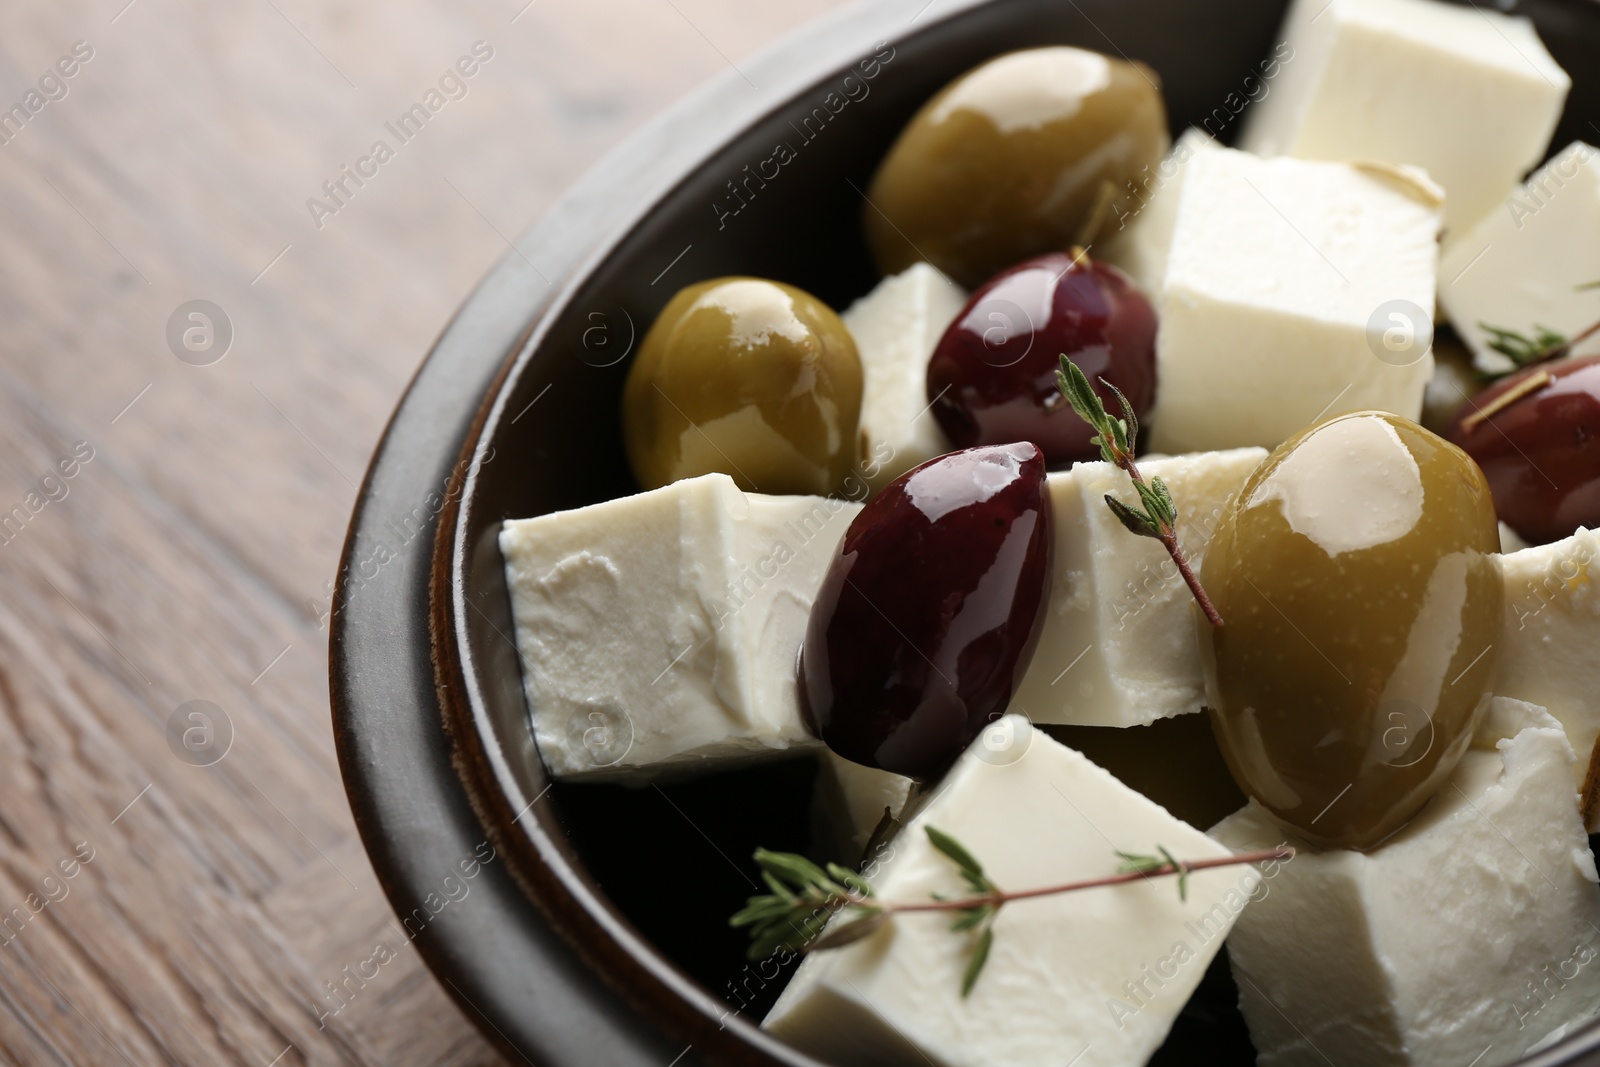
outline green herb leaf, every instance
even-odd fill
[[[1580,292],[1600,289],[1600,280],[1590,281],[1576,286],[1574,290]]]
[[[1092,426],[1098,430],[1104,421],[1104,408],[1092,388],[1087,377],[1080,368],[1063,354],[1060,358],[1060,367],[1057,378],[1058,386],[1076,413]]]
[[[954,862],[969,879],[985,880],[982,866],[968,851],[951,836],[931,826],[926,826],[925,830],[930,842],[936,849]]]
[[[1092,440],[1098,447],[1104,460],[1126,472],[1134,483],[1144,509],[1141,513],[1107,495],[1105,499],[1120,522],[1132,533],[1160,539],[1211,625],[1220,627],[1224,622],[1190,568],[1176,536],[1177,509],[1166,486],[1156,477],[1146,484],[1138,469],[1134,453],[1138,430],[1137,418],[1127,397],[1116,387],[1102,378],[1101,382],[1112,391],[1124,416],[1121,420],[1110,417],[1082,370],[1063,353],[1059,357],[1058,386],[1077,414],[1097,431]]]
[[[872,887],[866,879],[854,872],[835,863],[829,863],[827,868],[828,872],[836,881],[863,896],[869,897],[873,895]]]
[[[773,897],[752,897],[746,907],[733,915],[729,921],[730,926],[737,928],[742,926],[758,924],[787,916],[792,909],[791,905],[781,899]]]
[[[1177,871],[1177,878],[1180,901],[1186,902],[1187,896],[1187,883],[1189,872],[1187,867],[1181,863],[1163,846],[1157,845],[1158,849],[1168,865]]]
[[[797,902],[798,898],[794,892],[768,870],[762,870],[761,876],[766,885],[773,890],[774,896],[787,904],[792,905]]]
[[[1133,451],[1128,447],[1130,441],[1136,442],[1138,430],[1138,419],[1125,394],[1116,386],[1101,377],[1101,383],[1111,389],[1123,413],[1123,417],[1119,424],[1121,429],[1120,443],[1125,451]]]
[[[1530,337],[1518,331],[1479,322],[1479,327],[1489,335],[1488,347],[1508,357],[1519,367],[1539,362],[1548,358],[1570,342],[1565,335],[1539,324],[1534,324],[1534,336]]]
[[[970,994],[987,961],[993,941],[993,926],[985,926],[979,935],[963,975],[961,992],[963,1000]]]
[[[1060,358],[1060,369],[1057,375],[1058,387],[1076,413],[1097,432],[1093,442],[1099,447],[1104,461],[1117,463],[1117,447],[1127,452],[1127,426],[1110,416],[1083,371],[1063,354]]]
[[[1113,514],[1127,530],[1139,536],[1159,539],[1161,535],[1160,529],[1150,516],[1125,504],[1110,494],[1105,494],[1104,499]]]
[[[861,902],[872,893],[870,884],[860,876],[836,864],[830,864],[826,872],[804,856],[758,849],[754,854],[761,876],[771,893],[749,897],[746,906],[729,919],[731,927],[751,927],[750,959],[760,960],[782,948],[800,952],[817,937],[830,917],[848,907],[876,913],[882,909]]]
[[[1190,867],[1158,843],[1156,855],[1115,852],[1121,861],[1117,876],[1007,894],[990,882],[974,855],[950,835],[933,827],[924,827],[932,846],[955,864],[973,893],[952,899],[933,894],[934,904],[868,900],[874,893],[866,878],[832,862],[825,870],[801,855],[756,850],[755,857],[773,894],[755,895],[729,920],[731,927],[751,927],[748,958],[757,962],[782,949],[805,952],[838,948],[871,936],[900,911],[951,912],[950,932],[970,934],[970,947],[961,982],[962,998],[969,996],[990,955],[994,941],[993,924],[1002,907],[1010,901],[1114,884],[1133,871],[1149,876],[1176,874],[1180,899],[1186,901]],[[1204,868],[1293,858],[1293,849],[1281,848],[1195,862],[1194,866]]]
[[[1147,507],[1154,517],[1169,528],[1175,528],[1177,521],[1177,509],[1169,489],[1159,476],[1154,476],[1150,479],[1149,486],[1153,495]]]
[[[798,952],[815,937],[821,926],[820,920],[809,915],[799,919],[789,918],[760,927],[753,934],[752,944],[746,957],[754,962],[764,959],[781,949]]]
[[[1188,884],[1189,868],[1174,857],[1165,847],[1157,844],[1158,855],[1135,854],[1118,851],[1117,855],[1123,860],[1118,869],[1120,873],[1133,873],[1150,874],[1170,870],[1176,873],[1180,900],[1186,901]]]
[[[792,885],[799,891],[829,882],[825,873],[814,863],[803,856],[791,853],[778,853],[759,848],[754,855],[754,859],[763,870]]]
[[[1160,856],[1127,853],[1119,850],[1115,853],[1123,860],[1118,869],[1118,873],[1147,873],[1160,869],[1166,865],[1167,861]]]

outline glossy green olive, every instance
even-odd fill
[[[1202,566],[1201,580],[1225,622],[1219,629],[1200,620],[1199,629],[1212,722],[1224,757],[1241,787],[1295,833],[1317,844],[1362,849],[1374,847],[1413,816],[1441,786],[1466,749],[1495,668],[1503,595],[1494,556],[1500,542],[1487,480],[1466,453],[1412,422],[1387,413],[1361,412],[1323,422],[1281,445],[1248,479],[1219,525]]]
[[[1092,240],[1084,226],[1094,217],[1114,223],[1141,204],[1169,142],[1166,113],[1155,75],[1145,66],[1070,47],[1046,47],[1007,54],[985,63],[947,85],[916,114],[898,138],[873,179],[862,213],[868,242],[880,271],[893,274],[924,258],[971,289],[1020,260]]]
[[[781,283],[749,277],[725,277],[688,286],[674,296],[647,332],[624,387],[622,414],[625,445],[636,480],[644,490],[709,473],[728,473],[746,492],[825,494],[840,488],[854,465],[862,392],[862,368],[854,340],[836,313],[809,293]]]

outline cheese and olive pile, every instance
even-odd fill
[[[644,783],[789,756],[820,759],[817,858],[869,864],[875,893],[902,901],[961,891],[924,827],[954,834],[1008,890],[1095,878],[1122,852],[1166,850],[1189,861],[1292,844],[1292,860],[1190,872],[1183,895],[1155,880],[1032,899],[999,912],[982,981],[962,992],[966,948],[944,913],[904,914],[848,946],[807,956],[763,1026],[828,1063],[979,1066],[1142,1065],[1160,1045],[1224,941],[1260,1064],[1505,1064],[1600,1015],[1600,885],[1587,839],[1600,712],[1600,344],[1584,329],[1600,317],[1600,158],[1580,142],[1545,160],[1570,84],[1526,19],[1427,0],[1296,0],[1234,149],[1191,129],[1174,144],[1154,71],[1076,47],[1045,47],[994,57],[933,95],[888,149],[862,204],[865,238],[884,280],[841,314],[784,281],[730,276],[691,284],[668,302],[639,347],[621,399],[626,450],[641,493],[593,506],[506,523],[500,534],[539,757],[556,780]],[[1137,504],[1128,472],[1108,462],[1056,380],[1063,355],[1083,370],[1110,412],[1138,417],[1141,475],[1163,482],[1178,510],[1175,545],[1135,535],[1105,498]],[[1190,565],[1223,622],[1208,622],[1178,569]],[[1461,343],[1431,349],[1436,305]]]

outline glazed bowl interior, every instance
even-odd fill
[[[788,102],[748,125],[730,124],[707,92],[681,126],[704,150],[674,186],[618,203],[612,231],[594,234],[589,263],[564,277],[483,405],[457,471],[463,493],[443,514],[433,571],[432,635],[439,692],[459,771],[476,810],[522,886],[548,920],[609,983],[657,1024],[718,1062],[805,1064],[813,1061],[764,1037],[755,1026],[782,986],[783,975],[746,965],[743,936],[725,923],[755,885],[753,848],[806,850],[814,763],[806,758],[654,788],[553,784],[545,777],[532,736],[497,535],[501,521],[584,505],[635,492],[621,445],[619,397],[633,350],[657,312],[682,285],[725,274],[751,274],[795,284],[841,310],[876,283],[859,227],[865,187],[900,127],[923,101],[951,78],[999,52],[1048,44],[1071,44],[1142,60],[1161,78],[1174,133],[1200,123],[1229,139],[1259,62],[1273,50],[1285,5],[1279,0],[971,0],[933,4],[887,43],[864,39],[821,62]],[[1572,96],[1554,147],[1600,133],[1589,121],[1600,111],[1600,7],[1587,0],[1534,0],[1512,7],[1534,17],[1553,54],[1574,77]],[[1208,979],[1206,1020],[1185,1016],[1168,1045],[1177,1062],[1193,1062],[1193,1049],[1205,1048],[1210,1063],[1253,1062],[1223,966]],[[731,95],[743,87],[731,73],[718,86]],[[770,164],[780,143],[791,150],[787,163]]]

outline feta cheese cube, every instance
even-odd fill
[[[859,452],[868,484],[876,490],[921,463],[952,450],[935,418],[927,395],[927,365],[936,346],[967,300],[966,292],[933,266],[920,262],[880,282],[871,293],[852,304],[841,316],[856,342],[864,372],[860,423],[862,439]]]
[[[1220,145],[1199,128],[1190,127],[1179,137],[1152,177],[1143,183],[1140,206],[1119,215],[1114,225],[1108,221],[1095,246],[1096,256],[1123,270],[1153,301],[1159,294],[1177,220],[1177,206],[1187,163],[1198,153]]]
[[[500,536],[526,690],[539,754],[557,779],[647,779],[664,770],[707,770],[820,745],[802,725],[794,669],[811,604],[834,550],[860,505],[826,497],[745,495],[727,475],[712,474],[584,508],[504,523]]]
[[[1127,474],[1107,463],[1090,462],[1048,475],[1055,543],[1052,582],[1038,648],[1013,698],[1013,707],[1041,723],[1126,727],[1200,710],[1205,699],[1192,595],[1160,542],[1128,533],[1103,501],[1108,492],[1125,501],[1135,500]],[[1247,448],[1140,461],[1142,474],[1164,479],[1178,502],[1180,542],[1193,565],[1199,567],[1211,536],[1228,502],[1267,454],[1261,448]]]
[[[993,950],[969,997],[960,995],[970,937],[950,931],[950,914],[903,913],[860,942],[807,956],[763,1024],[767,1030],[837,1067],[938,1064],[942,1067],[1119,1067],[1143,1063],[1160,1044],[1260,879],[1253,867],[1226,867],[1192,874],[1185,903],[1169,877],[1007,903],[995,918]],[[967,846],[997,886],[1009,889],[1047,886],[1117,872],[1117,851],[1154,854],[1161,845],[1183,860],[1225,856],[1227,850],[1014,715],[989,728],[1013,739],[1011,747],[974,742],[892,843],[870,878],[880,899],[914,901],[966,892],[955,866],[927,840],[925,827],[937,827]]]
[[[1550,56],[1528,18],[1508,16],[1479,3],[1458,5],[1422,0],[1294,0],[1281,34],[1291,47],[1272,92],[1249,109],[1238,146],[1259,154],[1330,160],[1365,160],[1421,166],[1446,190],[1446,226],[1457,232],[1497,207],[1521,177],[1544,157],[1572,81]]]
[[[1575,141],[1450,245],[1441,259],[1439,301],[1481,369],[1493,373],[1511,370],[1513,361],[1488,346],[1492,336],[1483,324],[1518,331],[1532,338],[1540,325],[1572,337],[1600,318],[1600,292],[1578,290],[1578,286],[1600,280],[1600,151]],[[1594,337],[1574,349],[1580,356],[1600,352],[1600,337]]]
[[[1561,1025],[1591,1016],[1600,1005],[1600,897],[1593,858],[1573,804],[1569,770],[1574,755],[1557,723],[1536,706],[1497,697],[1462,763],[1428,807],[1387,842],[1371,852],[1317,851],[1291,838],[1299,853],[1270,879],[1234,927],[1228,950],[1260,1067],[1337,1063],[1366,1065],[1497,1065],[1511,1062]],[[1285,833],[1254,803],[1212,829],[1212,836],[1235,849],[1273,847]]]
[[[1379,354],[1397,308],[1421,345],[1433,311],[1440,207],[1436,188],[1418,173],[1386,167],[1260,157],[1220,147],[1199,152],[1188,161],[1178,194],[1170,248],[1156,303],[1161,328],[1157,339],[1158,393],[1150,421],[1152,449],[1169,453],[1256,445],[1272,448],[1316,419],[1364,409],[1387,410],[1415,420],[1432,370],[1432,354]]]
[[[1501,553],[1508,554],[1530,547],[1517,533],[1504,523],[1498,523],[1501,548]]]
[[[1600,535],[1582,528],[1576,534],[1561,541],[1511,552],[1501,556],[1505,611],[1495,692],[1545,707],[1561,724],[1578,757],[1574,766],[1574,787],[1582,789],[1600,730],[1600,564]]]
[[[896,819],[901,817],[912,794],[913,780],[904,776],[854,763],[826,749],[819,754],[819,772],[813,795],[813,839],[821,848],[838,861],[854,866],[861,860],[873,835],[887,814]]]

